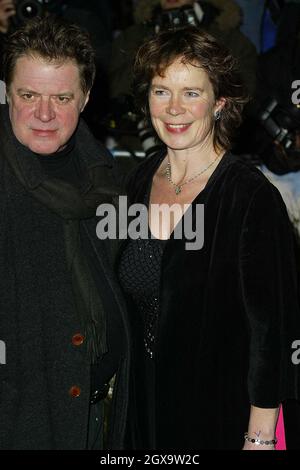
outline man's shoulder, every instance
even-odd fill
[[[108,166],[113,167],[114,165],[114,161],[113,157],[109,151],[104,145],[103,143],[96,139],[82,118],[80,121],[76,133],[76,144],[81,156],[88,160],[90,164],[96,163],[102,163]]]

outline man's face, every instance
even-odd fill
[[[166,10],[175,8],[179,8],[186,5],[192,5],[194,4],[194,0],[160,0],[161,6],[162,9]]]
[[[13,131],[19,142],[34,152],[40,154],[50,154],[61,151],[74,132],[76,128],[80,114],[83,110],[88,100],[81,89],[78,65],[71,61],[67,61],[62,64],[46,61],[40,57],[25,56],[18,59],[15,66],[12,82],[8,91],[9,113]]]

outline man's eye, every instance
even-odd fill
[[[20,96],[26,101],[32,101],[34,97],[34,95],[30,93],[24,93]]]
[[[61,103],[68,103],[70,101],[70,97],[66,96],[58,96],[58,101]]]

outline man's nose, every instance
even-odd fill
[[[172,96],[168,104],[166,112],[173,116],[174,116],[185,113],[185,109],[183,105],[182,104],[180,97],[174,96]]]
[[[35,117],[42,121],[43,122],[47,122],[55,118],[56,116],[53,104],[50,97],[41,97],[39,98],[37,106],[35,110]]]

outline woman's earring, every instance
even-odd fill
[[[214,113],[214,117],[215,121],[219,120],[221,117],[221,112],[220,110],[216,110]]]

